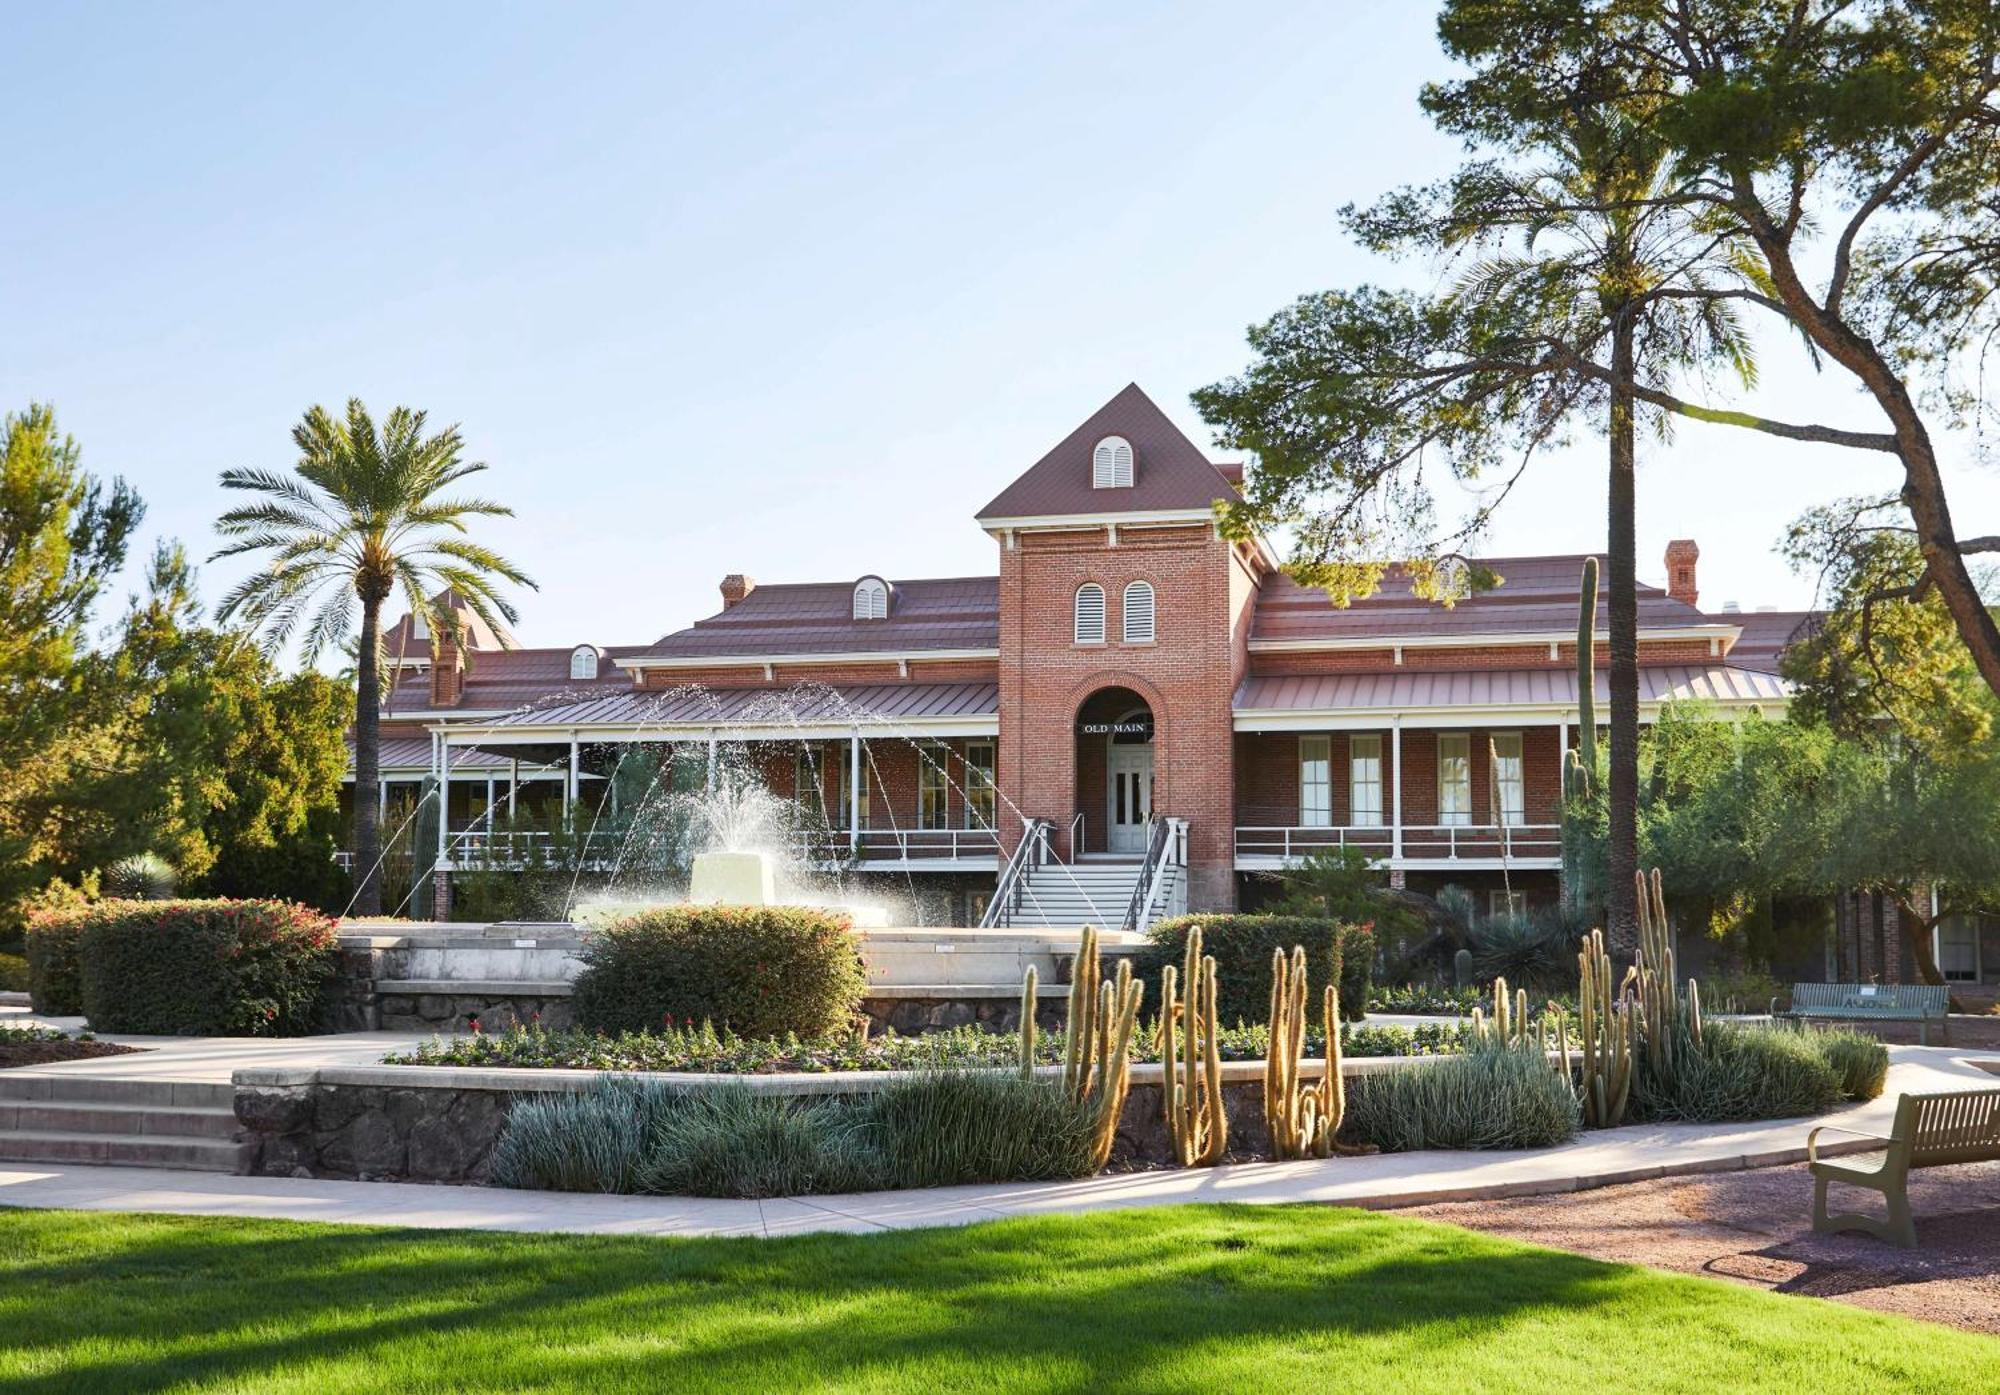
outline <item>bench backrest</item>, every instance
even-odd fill
[[[1903,1095],[1899,1102],[1893,1133],[1896,1144],[1907,1151],[1909,1165],[1919,1167],[2000,1159],[2000,1089]]]
[[[1844,1010],[1919,1013],[1926,1016],[1944,1017],[1948,1009],[1949,990],[1943,986],[1920,985],[1883,985],[1800,983],[1792,985],[1792,1009],[1835,1008]]]

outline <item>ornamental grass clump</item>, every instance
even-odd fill
[[[904,1188],[1015,1181],[1072,1179],[1093,1175],[1101,1165],[1096,1156],[1096,1111],[1090,1102],[1073,1099],[1050,1080],[1025,1080],[1007,1071],[936,1071],[905,1078],[857,1100],[851,1107],[856,1129],[879,1168],[879,1187]]]
[[[1646,1056],[1639,1057],[1632,1092],[1633,1113],[1641,1120],[1710,1123],[1744,1122],[1820,1115],[1843,1100],[1843,1078],[1813,1034],[1781,1029],[1709,1023],[1698,1050],[1684,1042],[1670,1073],[1655,1068]]]
[[[672,1097],[652,1112],[635,1178],[635,1190],[653,1194],[761,1198],[869,1190],[884,1186],[880,1161],[868,1146],[852,1110],[831,1101],[757,1094],[742,1086],[728,1086]]]
[[[1505,1046],[1489,1039],[1463,1054],[1400,1070],[1363,1077],[1349,1089],[1343,1138],[1392,1152],[1432,1149],[1509,1149],[1550,1147],[1573,1138],[1581,1125],[1580,1108],[1575,1091],[1550,1065],[1538,1047]]]
[[[616,919],[590,935],[579,955],[583,966],[574,983],[572,1005],[580,1027],[607,1032],[645,1031],[674,1023],[709,1023],[744,1037],[819,1037],[845,1030],[858,1012],[866,984],[857,943],[848,916],[811,907],[678,906],[649,909]]]
[[[518,1099],[510,1111],[491,1160],[492,1175],[497,1185],[525,1189],[617,1193],[636,1192],[653,1119],[668,1106],[673,1096],[661,1086],[612,1078],[603,1079],[584,1092],[536,1094]]]
[[[1889,1062],[1888,1049],[1878,1040],[1864,1033],[1850,1029],[1837,1029],[1811,1033],[1810,1037],[1824,1059],[1840,1079],[1843,1097],[1852,1101],[1867,1101],[1880,1097],[1885,1086]]]

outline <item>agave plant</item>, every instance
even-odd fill
[[[174,867],[158,854],[149,851],[120,859],[104,870],[101,880],[103,895],[113,899],[154,901],[171,899],[176,892],[178,875]]]

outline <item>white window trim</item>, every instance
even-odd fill
[[[969,829],[997,827],[999,812],[997,782],[997,742],[993,740],[968,741],[965,746],[965,777],[964,826]],[[976,800],[982,793],[991,807],[983,824],[977,816]],[[984,751],[983,760],[975,760],[975,753]]]
[[[571,652],[569,676],[572,681],[595,680],[599,675],[599,654],[593,646],[582,645],[577,647]],[[580,667],[585,671],[579,672]]]
[[[1153,644],[1157,638],[1157,592],[1150,582],[1135,580],[1125,586],[1121,594],[1121,639],[1124,644]],[[1133,604],[1135,596],[1143,596],[1142,612],[1144,621],[1144,633],[1135,633]]]
[[[920,748],[917,800],[917,822],[920,830],[942,830],[951,828],[949,763],[952,757],[951,747],[941,743],[924,743]],[[927,804],[936,808],[935,817],[928,815]]]
[[[1105,589],[1096,582],[1086,582],[1079,585],[1073,595],[1073,642],[1078,645],[1102,645],[1106,643],[1107,625]],[[1087,593],[1094,598],[1094,632],[1086,632],[1084,602]]]
[[[1526,823],[1526,789],[1525,742],[1521,731],[1497,731],[1490,734],[1494,764],[1491,774],[1494,784],[1493,793],[1502,826],[1519,827]],[[1503,742],[1511,742],[1515,776],[1510,782],[1501,779],[1502,762],[1507,758],[1500,749]],[[1516,806],[1509,809],[1506,796],[1510,786],[1519,799]]]
[[[1438,733],[1436,750],[1437,806],[1437,826],[1470,826],[1475,822],[1472,807],[1474,783],[1472,777],[1470,732],[1455,731]],[[1462,754],[1454,759],[1461,759],[1464,772],[1464,796],[1462,809],[1448,809],[1446,796],[1447,786],[1446,774],[1447,760],[1445,749],[1447,742],[1462,743]]]
[[[873,620],[886,619],[888,612],[888,585],[879,577],[866,577],[857,582],[853,588],[851,618],[858,620]]]
[[[1349,736],[1349,826],[1375,828],[1384,827],[1384,773],[1381,736],[1377,733],[1357,733]],[[1358,777],[1364,758],[1373,770],[1373,779],[1364,783]],[[1372,799],[1364,803],[1360,796],[1364,788],[1372,790]],[[1363,758],[1359,748],[1364,745],[1370,748],[1370,754]]]
[[[1301,734],[1298,743],[1299,798],[1298,807],[1299,826],[1312,828],[1333,827],[1332,780],[1332,737],[1325,734]],[[1316,786],[1323,804],[1316,810],[1309,798],[1309,791]],[[1308,772],[1314,764],[1320,767],[1319,779],[1309,780]]]

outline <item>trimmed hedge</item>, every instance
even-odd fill
[[[108,900],[85,907],[38,916],[28,929],[37,1003],[70,992],[95,1030],[138,1034],[271,1036],[308,1034],[318,1026],[322,994],[336,967],[335,921],[309,908],[282,901],[180,900],[143,902]]]
[[[1135,970],[1156,984],[1161,968],[1183,962],[1189,929],[1201,927],[1205,954],[1215,957],[1218,966],[1217,1015],[1223,1025],[1264,1023],[1269,1017],[1272,951],[1306,947],[1308,959],[1308,996],[1316,1023],[1320,996],[1327,981],[1338,980],[1341,1019],[1350,1023],[1364,1018],[1371,984],[1374,953],[1372,927],[1319,918],[1268,914],[1192,914],[1161,921],[1150,929],[1151,946],[1136,958]]]
[[[866,985],[859,949],[847,915],[803,907],[675,906],[645,910],[616,920],[591,935],[580,954],[583,966],[574,984],[572,1004],[578,1025],[591,1030],[622,1032],[707,1022],[745,1037],[820,1036],[847,1029],[858,1012]]]
[[[83,1012],[76,946],[82,929],[82,915],[92,907],[86,903],[59,910],[44,910],[31,913],[24,935],[31,1003],[35,1011],[52,1015],[77,1015]]]

